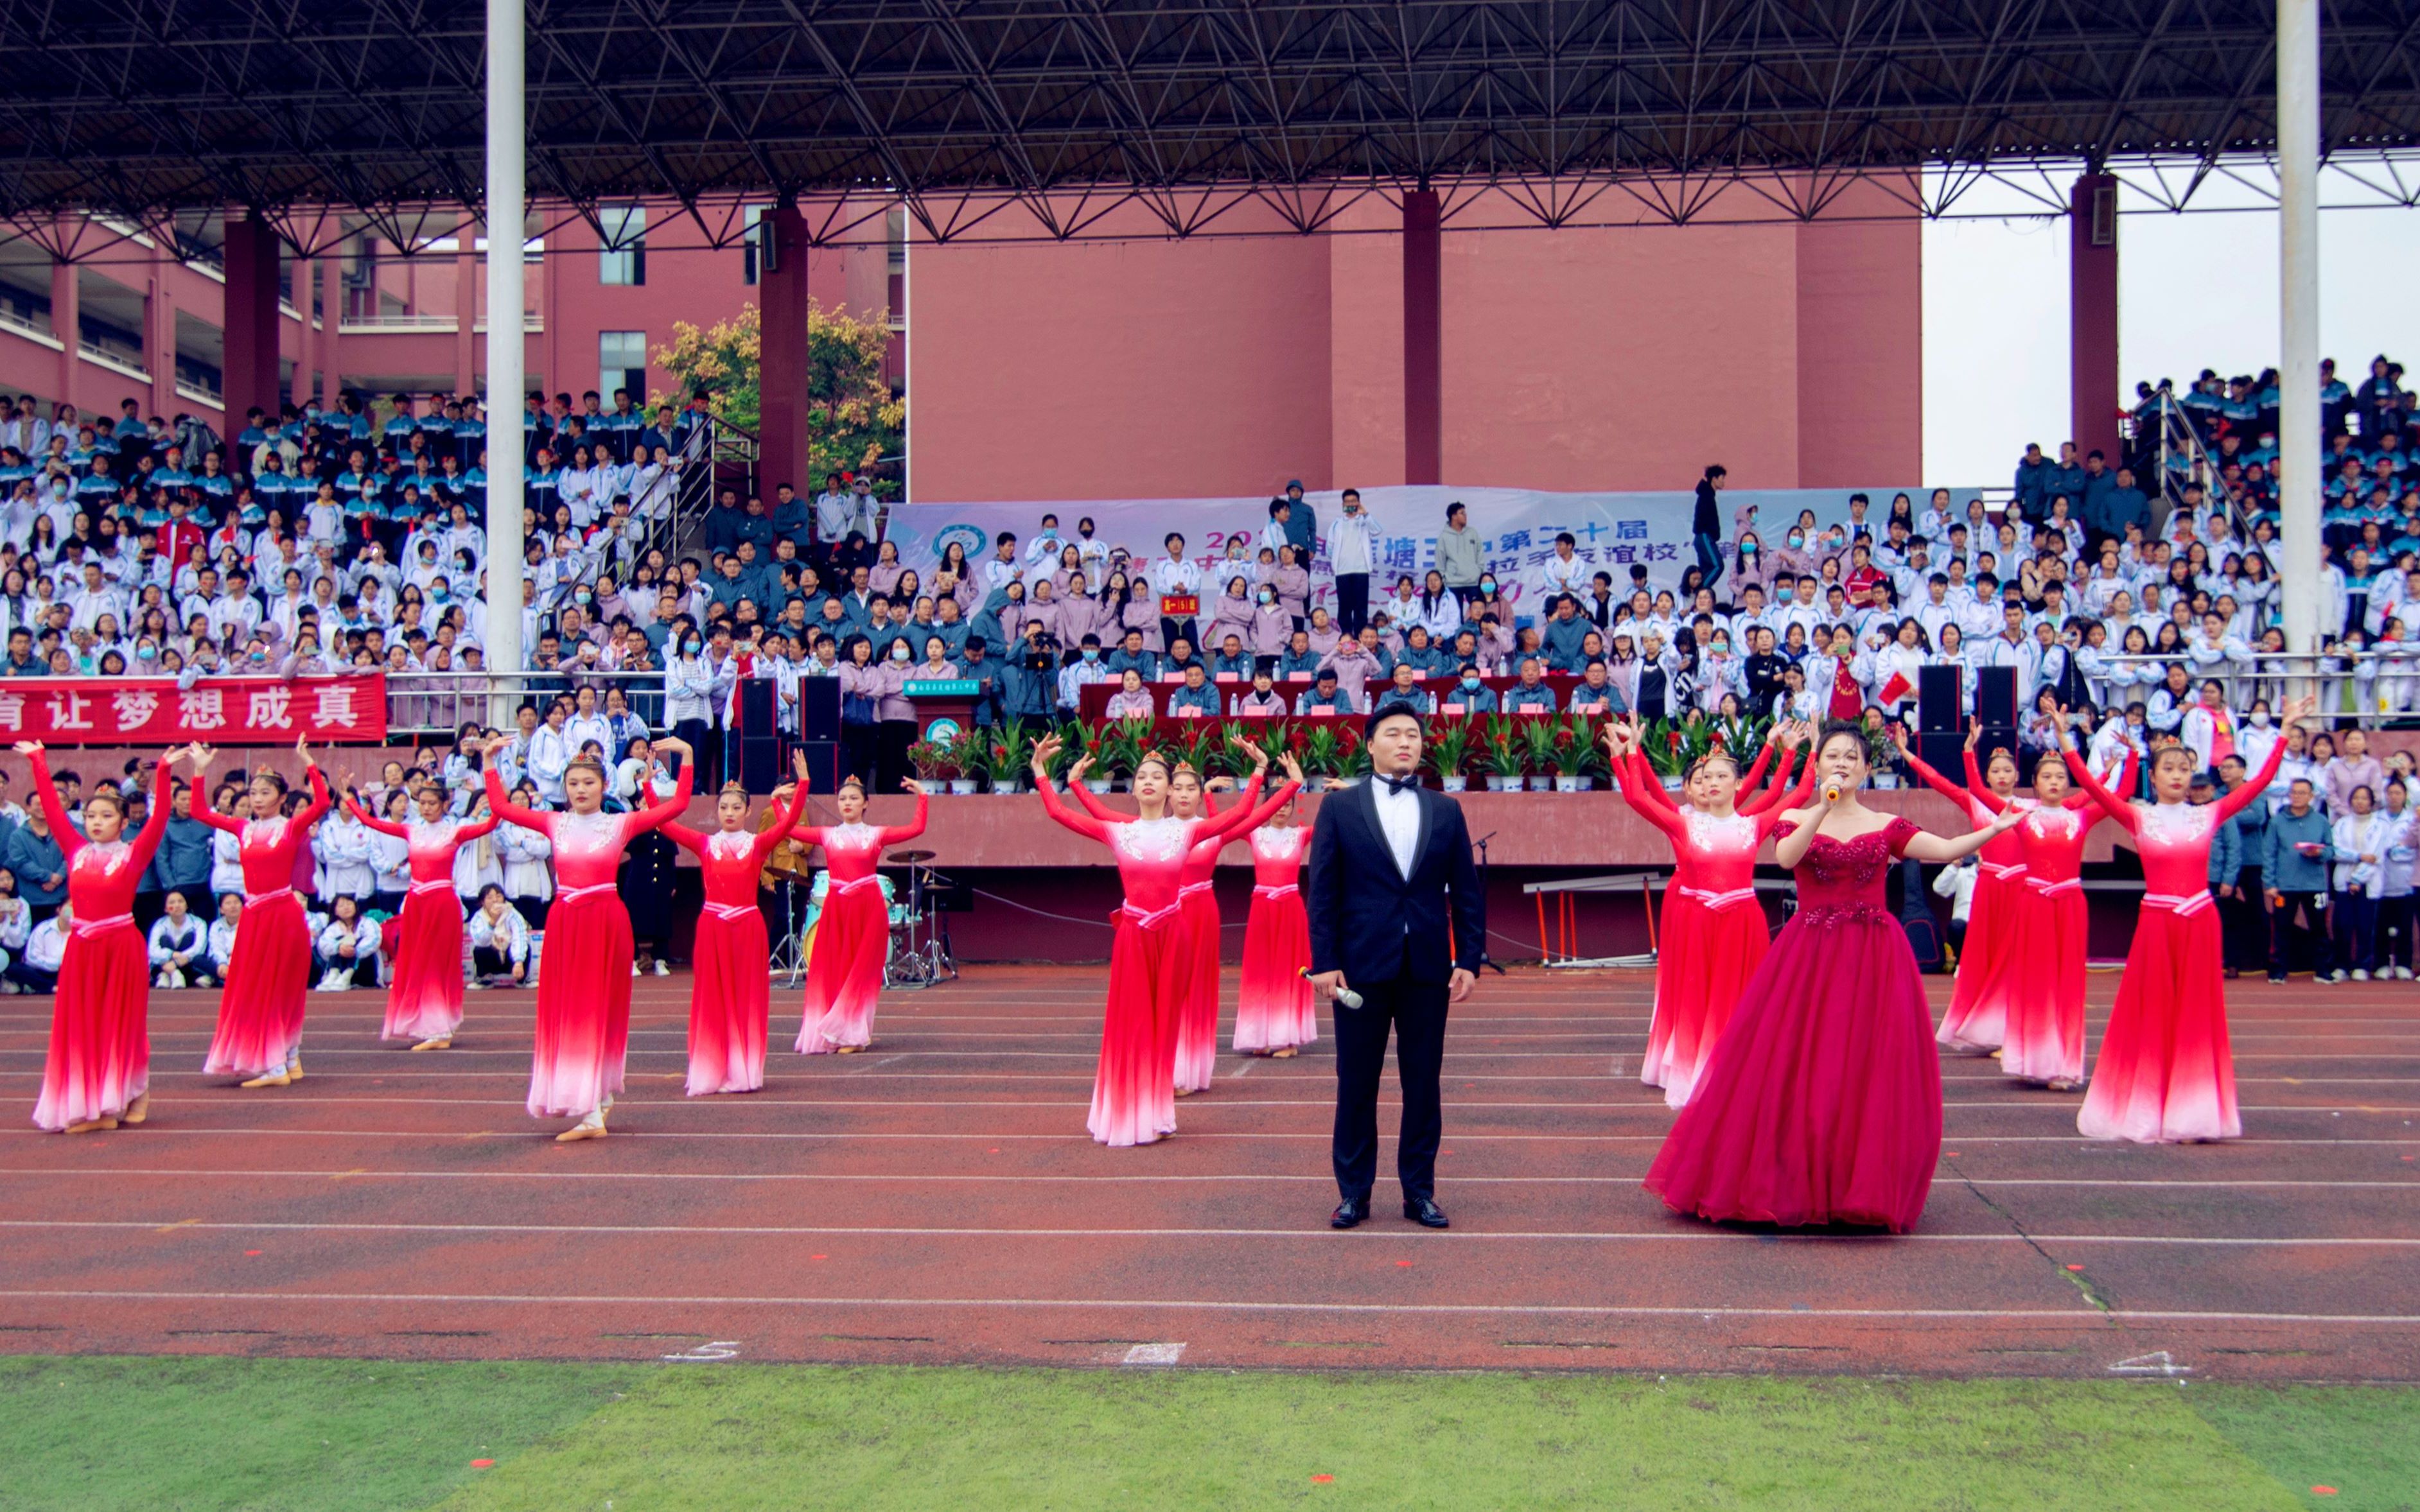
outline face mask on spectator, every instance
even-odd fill
[[[905,662],[910,659],[910,652],[905,643],[898,643],[893,646],[891,655],[892,660],[900,662]]]
[[[1480,676],[1474,673],[1464,675],[1461,680],[1462,686],[1466,689],[1475,690],[1481,687],[1481,681]]]

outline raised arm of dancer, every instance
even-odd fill
[[[1255,812],[1255,802],[1258,798],[1264,779],[1264,768],[1255,770],[1243,791],[1240,801],[1233,808],[1213,817],[1197,820],[1191,834],[1192,842],[1197,843],[1216,838],[1227,839],[1242,832]]]
[[[310,755],[303,741],[298,738],[296,750],[305,761],[305,776],[313,796],[295,816],[291,832],[298,835],[307,833],[309,827],[326,814],[333,806],[333,799],[322,772],[315,758]]]
[[[349,788],[342,795],[341,802],[347,812],[359,823],[375,831],[394,838],[409,840],[410,834],[408,826],[380,817],[361,806],[354,792]]]
[[[1085,813],[1105,823],[1115,823],[1130,816],[1121,814],[1102,804],[1083,780],[1083,775],[1089,768],[1091,757],[1085,756],[1078,759],[1071,766],[1067,775],[1066,793]]]
[[[2062,732],[2062,751],[2071,774],[2078,784],[2106,813],[2131,834],[2138,833],[2139,822],[2133,804],[2114,795],[2092,775],[2087,764],[2074,746],[2071,733]],[[2280,741],[2277,748],[2282,750],[2285,742]]]
[[[454,832],[453,841],[458,846],[485,837],[494,830],[502,821],[492,810],[487,816],[467,823]]]
[[[188,748],[192,769],[192,782],[194,797],[192,807],[192,817],[212,829],[241,838],[245,821],[240,817],[223,814],[209,807],[203,800],[206,790],[204,775],[216,752],[209,746],[197,743]]]
[[[147,867],[164,835],[167,819],[172,810],[175,784],[171,772],[176,752],[170,752],[155,764],[154,797],[142,830],[132,837],[129,862],[136,870]]]
[[[1633,810],[1678,844],[1685,836],[1685,824],[1664,795],[1660,782],[1642,755],[1633,748],[1623,752],[1618,760],[1620,796]],[[1645,795],[1651,792],[1656,795],[1652,799]]]
[[[2217,799],[2219,821],[2225,822],[2239,813],[2257,798],[2264,795],[2279,771],[2288,743],[2281,737],[2273,743],[2269,755],[2257,774]],[[2308,697],[2288,703],[2283,714],[2283,726],[2289,730],[2298,719],[2316,711],[2316,700]]]
[[[1962,859],[1981,849],[1985,843],[2024,821],[2025,811],[2010,807],[2003,810],[1987,825],[1958,837],[1945,837],[1919,829],[1908,838],[1899,854],[1923,862],[1944,864]]]
[[[1918,757],[1910,747],[1903,731],[1893,730],[1893,740],[1902,760],[1924,783],[1955,805],[1963,815],[1974,816],[1978,805],[1987,806],[1992,812],[1997,813],[2005,804],[1985,787],[1974,761],[1974,742],[1979,732],[1978,728],[1970,733],[1964,760],[1971,789],[1952,782]]]
[[[1761,746],[1754,760],[1741,778],[1741,792],[1753,792],[1775,759],[1776,748],[1774,733],[1778,724],[1768,727],[1766,737]],[[1784,764],[1782,777],[1776,779],[1776,782],[1786,780],[1789,753],[1785,750],[1782,757]]]
[[[1797,752],[1794,748],[1783,747],[1772,781],[1762,791],[1753,792],[1746,800],[1737,805],[1737,812],[1752,816],[1785,810],[1792,805],[1785,800],[1793,790],[1791,778]],[[1816,766],[1810,757],[1805,772],[1811,775]],[[1744,784],[1743,791],[1749,791]]]
[[[885,846],[914,839],[922,835],[927,827],[929,806],[929,795],[920,781],[903,779],[902,788],[914,794],[916,802],[913,817],[907,825],[887,826],[880,830],[877,844]]]
[[[630,832],[634,834],[658,827],[685,812],[692,795],[695,766],[694,759],[685,760],[675,780],[675,791],[670,797],[636,811],[631,817],[633,822]]]
[[[760,866],[778,845],[788,840],[808,801],[809,783],[807,779],[808,768],[802,752],[795,752],[794,757],[795,781],[790,785],[791,795],[776,823],[760,832],[754,843],[753,856]],[[771,800],[781,801],[781,791],[777,789]],[[671,833],[673,826],[667,825],[664,832]]]
[[[1769,837],[1781,821],[1792,812],[1811,801],[1816,791],[1819,768],[1811,754],[1795,785],[1768,807],[1754,813],[1760,841]]]
[[[33,789],[54,841],[70,866],[86,841],[82,834],[72,827],[58,795],[41,745],[38,742],[21,742],[15,748],[18,753],[26,757],[30,767]],[[169,806],[164,797],[154,807],[163,812]]]
[[[1034,773],[1036,792],[1050,817],[1066,828],[1094,841],[1109,844],[1113,822],[1098,819],[1068,810],[1059,799],[1052,780],[1047,772],[1037,767]]]
[[[1295,797],[1299,791],[1301,784],[1299,776],[1291,776],[1288,780],[1280,785],[1272,795],[1254,809],[1249,818],[1231,838],[1238,838],[1263,825]]]
[[[504,789],[501,771],[490,764],[482,774],[491,814],[504,821],[551,838],[552,813],[530,810],[513,802]],[[490,755],[501,749],[503,743],[500,738]]]

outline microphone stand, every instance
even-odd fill
[[[1480,881],[1482,903],[1486,895],[1489,864],[1488,859],[1488,844],[1494,834],[1492,830],[1488,835],[1478,839],[1472,842],[1478,853],[1476,868]],[[1507,975],[1506,969],[1493,960],[1482,930],[1480,963],[1482,967],[1493,969],[1499,975]]]

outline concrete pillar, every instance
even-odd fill
[[[760,345],[760,419],[757,492],[769,501],[783,483],[789,483],[803,496],[813,496],[817,483],[806,475],[811,456],[809,339],[808,334],[810,250],[806,219],[794,202],[778,206],[760,221],[765,242],[760,255],[761,340]]]
[[[2280,0],[2276,22],[2278,156],[2280,185],[2281,334],[2279,468],[2281,620],[2289,652],[2307,655],[2320,650],[2322,485],[2318,464],[2322,451],[2318,370],[2319,313],[2318,188],[2320,147],[2319,7],[2317,0]]]
[[[1441,231],[1441,208],[1437,193],[1424,189],[1405,193],[1404,204],[1404,481],[1415,486],[1442,483]]]
[[[467,215],[457,233],[456,294],[455,388],[458,395],[467,395],[476,391],[475,333],[477,301],[477,260],[474,253],[478,224]]]
[[[526,150],[525,54],[526,13],[523,0],[487,0],[488,73],[485,82],[485,205],[489,232],[486,271],[487,301],[494,316],[489,324],[487,362],[492,391],[487,409],[490,463],[486,513],[488,542],[483,656],[491,675],[511,679],[490,685],[489,721],[509,728],[518,698],[518,675],[525,666],[521,629],[524,484],[521,456],[523,369],[526,356],[522,322]]]
[[[2123,393],[2118,348],[2118,183],[2113,175],[2086,173],[2076,179],[2071,193],[2071,438],[2084,455],[2101,449],[2114,471],[2121,455],[2118,417]]]
[[[150,375],[150,392],[147,414],[173,418],[179,399],[176,390],[176,317],[168,270],[176,264],[172,250],[155,243],[150,253],[145,316],[144,342],[146,366]]]
[[[342,388],[340,374],[340,332],[344,296],[341,251],[335,251],[315,261],[320,283],[321,327],[316,347],[322,377],[319,391],[322,409],[333,409]]]
[[[299,316],[295,363],[290,387],[290,401],[298,409],[316,397],[316,372],[317,357],[314,320],[317,260],[300,255],[291,264],[290,298]]]
[[[273,415],[279,404],[279,280],[281,247],[275,228],[264,220],[238,218],[232,209],[225,226],[223,386],[226,419],[225,433],[229,441],[241,433],[247,409],[256,406]]]
[[[63,345],[57,362],[55,402],[75,403],[78,388],[77,378],[82,360],[80,350],[80,269],[72,262],[54,259],[51,266],[51,308],[53,333]]]

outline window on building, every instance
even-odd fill
[[[604,250],[599,253],[599,283],[611,285],[642,285],[645,284],[644,208],[638,206],[602,207],[598,218],[604,239]]]
[[[612,396],[617,388],[626,388],[643,407],[648,396],[646,378],[646,332],[606,331],[599,333],[599,353],[600,372],[597,389],[606,399],[610,409]]]
[[[768,233],[764,216],[765,207],[750,206],[744,209],[744,233],[741,244],[743,255],[743,284],[753,286],[760,283],[761,274],[760,238]]]

